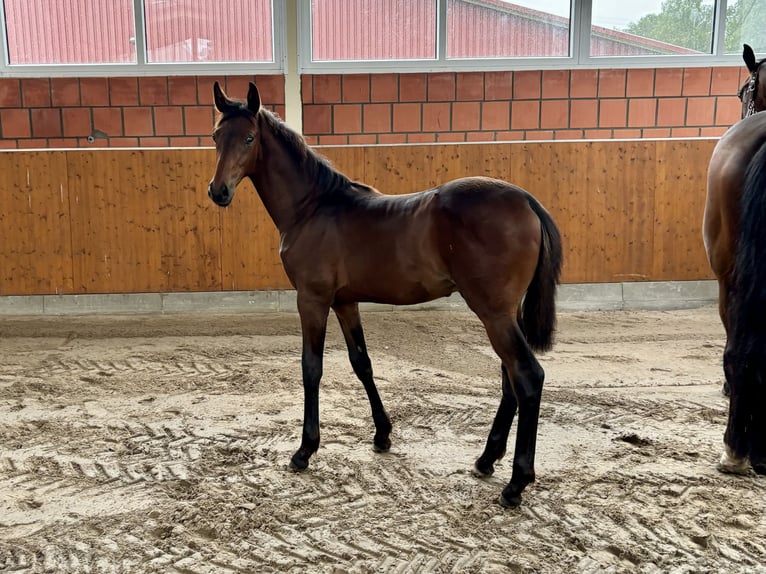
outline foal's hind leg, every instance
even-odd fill
[[[348,349],[350,362],[356,375],[362,383],[368,396],[376,429],[374,437],[374,449],[379,452],[387,452],[390,448],[390,435],[392,427],[389,417],[384,408],[374,381],[372,367],[367,351],[357,303],[342,305],[335,305],[333,308],[338,318]]]
[[[515,320],[509,317],[484,320],[488,335],[493,347],[500,357],[510,376],[512,389],[518,405],[518,422],[516,442],[514,452],[512,478],[500,496],[499,503],[504,506],[518,506],[521,501],[521,495],[526,486],[535,480],[535,472],[534,467],[538,421],[544,376],[544,371],[534,356]]]
[[[494,463],[502,458],[506,452],[508,436],[518,407],[506,366],[502,366],[502,398],[486,443],[484,451],[475,463],[475,472],[482,477],[491,476],[494,472]]]

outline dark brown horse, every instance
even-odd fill
[[[710,264],[719,284],[719,311],[727,336],[724,358],[724,393],[729,395],[729,415],[724,439],[725,449],[718,466],[724,472],[742,473],[749,469],[748,461],[758,474],[766,474],[766,114],[756,113],[766,108],[766,74],[759,73],[764,61],[756,62],[752,49],[746,45],[743,56],[751,76],[740,90],[743,119],[727,131],[715,147],[709,164],[706,202],[703,225],[703,239]]]
[[[531,351],[551,348],[555,322],[555,293],[562,262],[561,237],[550,215],[528,192],[502,181],[481,177],[459,179],[427,191],[399,196],[387,196],[338,172],[304,143],[303,139],[262,106],[257,87],[251,82],[246,103],[229,99],[215,83],[214,90],[215,106],[221,113],[214,130],[217,155],[216,172],[209,186],[209,197],[221,207],[230,205],[238,182],[249,176],[281,236],[280,255],[287,275],[295,288],[303,338],[302,363],[304,394],[304,419],[301,445],[290,461],[293,470],[304,470],[319,446],[319,391],[328,310],[334,310],[346,341],[351,365],[367,392],[375,425],[374,446],[377,451],[388,451],[392,426],[376,388],[358,311],[358,301],[413,305],[459,292],[486,327],[490,342],[502,361],[502,398],[484,450],[474,466],[478,475],[489,476],[494,470],[493,464],[504,455],[512,421],[518,408],[518,429],[511,480],[499,498],[502,505],[517,506],[526,485],[533,481],[537,428],[544,372]]]

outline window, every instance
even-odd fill
[[[726,54],[741,54],[744,42],[748,44],[758,53],[766,53],[766,13],[766,0],[728,0],[725,21],[725,42],[724,49]]]

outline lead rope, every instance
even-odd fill
[[[748,88],[749,101],[747,106],[746,113],[745,117],[748,117],[756,113],[755,106],[755,95],[757,80],[757,73],[754,73],[751,77],[750,82]]]

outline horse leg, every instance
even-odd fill
[[[766,412],[763,411],[766,406],[766,381],[764,381],[760,372],[755,382],[754,397],[751,404],[754,405],[751,412],[750,449],[749,457],[752,468],[758,475],[766,475]]]
[[[390,435],[392,428],[390,419],[385,410],[374,381],[371,362],[367,350],[357,303],[342,305],[334,305],[333,309],[337,316],[347,345],[350,363],[356,375],[363,385],[368,397],[376,430],[374,437],[374,449],[378,452],[387,452],[390,448]]]
[[[544,372],[528,345],[516,321],[511,318],[505,318],[484,322],[493,347],[500,357],[510,376],[512,391],[518,405],[518,422],[516,442],[514,452],[512,478],[503,491],[499,499],[500,504],[507,507],[515,507],[520,505],[522,492],[528,484],[535,480],[534,464],[539,413],[544,377]]]
[[[724,366],[730,388],[728,420],[724,436],[725,447],[717,467],[719,471],[727,473],[740,474],[746,473],[748,469],[748,461],[747,457],[749,449],[748,430],[748,418],[750,397],[748,395],[747,368],[731,349],[727,348],[724,354]]]
[[[299,291],[297,300],[302,330],[302,373],[304,392],[304,415],[302,439],[300,447],[291,459],[290,468],[296,471],[301,471],[308,467],[310,457],[318,450],[320,440],[319,423],[319,385],[322,374],[324,344],[329,306],[302,296]]]
[[[730,382],[729,384],[730,371],[727,367],[727,352],[729,348],[728,327],[728,296],[729,290],[725,280],[721,279],[718,281],[719,289],[719,295],[718,299],[719,313],[721,320],[727,336],[724,357],[724,373],[725,379],[722,388],[722,394],[727,397],[730,396]]]
[[[494,463],[502,458],[506,452],[508,437],[518,406],[506,367],[502,365],[502,397],[483,452],[476,461],[474,467],[475,474],[480,477],[490,477],[494,472]]]

